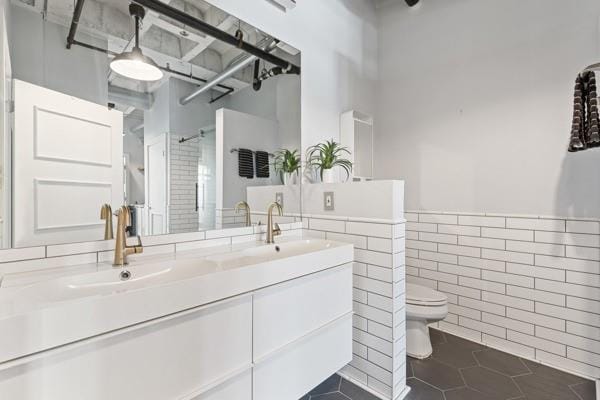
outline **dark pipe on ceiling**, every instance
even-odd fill
[[[414,6],[418,3],[419,3],[419,0],[405,0],[405,1],[409,7],[413,7]]]
[[[67,39],[67,49],[70,49],[74,41],[75,36],[82,11],[83,10],[84,0],[77,0],[75,6],[71,23]]]
[[[240,40],[234,36],[188,14],[180,10],[166,4],[159,0],[133,0],[137,3],[147,8],[165,16],[173,19],[187,26],[202,32],[221,41],[237,47],[248,53],[285,69],[291,69],[296,73],[300,73],[300,67],[293,64],[262,49]]]
[[[259,77],[260,59],[256,59],[254,64],[253,79],[253,88],[256,92],[260,90],[262,85],[262,81],[258,79]]]

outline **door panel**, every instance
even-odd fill
[[[102,239],[104,230],[103,221],[99,219],[101,204],[108,203],[116,210],[123,202],[122,149],[122,113],[97,104],[21,81],[14,80],[15,131],[13,143],[13,246],[18,247],[55,243],[96,240]]]
[[[146,197],[148,200],[148,235],[154,235],[168,233],[167,226],[168,217],[167,214],[167,189],[168,185],[167,176],[167,135],[163,134],[146,144],[146,169],[145,173],[146,179]]]

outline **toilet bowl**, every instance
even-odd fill
[[[428,324],[439,321],[445,318],[448,312],[447,303],[447,295],[427,287],[419,285],[406,283],[406,338],[407,354],[411,357],[421,359],[429,357],[432,353],[432,347],[429,333]]]

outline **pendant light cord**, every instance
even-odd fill
[[[134,18],[135,20],[135,47],[138,48],[139,48],[139,33],[140,17],[136,15]]]

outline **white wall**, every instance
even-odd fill
[[[144,173],[138,168],[144,168],[144,145],[143,138],[131,133],[131,129],[138,126],[143,123],[143,119],[124,117],[124,124],[123,149],[124,153],[129,154],[129,164],[127,165],[128,175],[128,190],[129,190],[127,202],[130,204],[145,204],[145,191]]]
[[[216,209],[233,208],[238,201],[246,200],[246,187],[251,186],[278,184],[280,180],[271,169],[269,178],[257,178],[249,179],[238,176],[238,152],[231,153],[230,149],[245,148],[255,151],[259,150],[270,152],[276,151],[280,146],[278,135],[278,126],[277,122],[252,115],[228,109],[219,109],[216,115],[216,151],[217,155],[216,178],[216,186],[217,190],[216,201]]]
[[[235,110],[260,117],[273,120],[278,122],[278,133],[281,148],[301,150],[301,95],[300,90],[301,78],[297,75],[278,75],[263,82],[260,91],[255,91],[251,85],[226,98],[225,107],[229,109]]]
[[[363,0],[303,0],[290,12],[284,13],[265,0],[208,0],[214,5],[301,50],[302,54],[302,81],[301,85],[302,99],[302,149],[312,145],[319,141],[339,136],[339,115],[350,108],[373,114],[376,75],[377,33],[374,2]]]
[[[426,0],[414,11],[400,1],[379,9],[379,73],[375,142],[375,173],[378,178],[406,179],[406,209],[570,216],[600,216],[600,154],[598,150],[574,154],[567,153],[571,122],[574,79],[580,70],[591,63],[600,61],[599,2],[595,0],[566,1],[562,0],[462,0],[458,1]]]
[[[11,22],[10,48],[14,74],[13,78],[22,80],[99,104],[106,105],[108,100],[108,86],[107,82],[108,66],[108,58],[105,54],[80,47],[74,45],[70,50],[66,49],[66,40],[68,33],[68,28],[43,20],[42,15],[25,9],[14,4],[11,8]],[[100,40],[80,32],[77,36],[79,40],[103,48],[107,47],[107,40]]]

